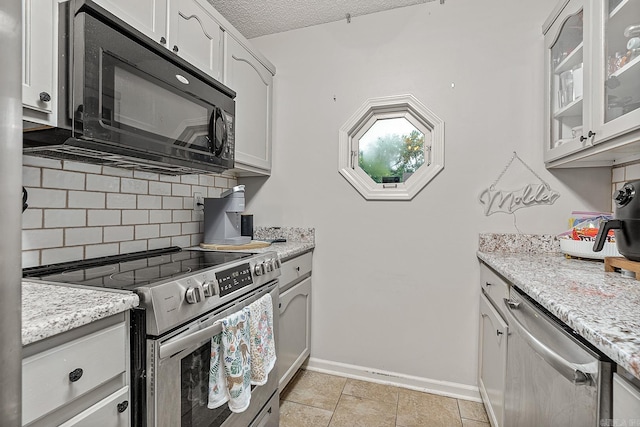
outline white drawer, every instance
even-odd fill
[[[505,281],[486,265],[482,262],[480,271],[481,281],[481,286],[488,298],[504,317],[502,306],[504,298],[509,298],[509,286],[506,281]]]
[[[311,272],[312,266],[312,252],[307,252],[289,260],[281,264],[281,275],[279,279],[279,287],[282,289],[299,278]]]
[[[126,370],[126,330],[124,324],[118,324],[31,356],[23,360],[22,409],[22,424],[27,424],[93,389]]]
[[[130,424],[129,420],[131,415],[129,408],[129,387],[125,387],[107,397],[66,422],[60,425],[60,427],[128,427]]]

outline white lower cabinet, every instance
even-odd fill
[[[279,330],[276,347],[277,353],[277,370],[279,377],[279,390],[282,391],[310,354],[311,336],[311,311],[312,293],[311,270],[311,251],[290,260],[282,263],[282,273],[280,285],[281,289],[279,311]]]
[[[479,363],[478,380],[481,396],[491,423],[492,427],[506,427],[503,422],[504,410],[504,399],[506,375],[508,326],[486,295],[481,292],[479,316],[480,326],[479,349]],[[494,290],[501,288],[498,281],[483,282],[483,286],[487,285]],[[493,273],[483,265],[481,275],[486,278],[488,273]],[[499,299],[496,303],[502,302]]]
[[[22,377],[22,423],[26,426],[49,426],[53,425],[122,427],[130,425],[129,394],[129,353],[128,314],[122,313],[27,346],[23,348]]]

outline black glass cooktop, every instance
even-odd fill
[[[251,253],[201,251],[184,251],[177,246],[163,249],[70,262],[23,269],[23,277],[65,283],[120,289],[132,290],[138,287],[151,284],[201,270],[206,269],[244,258],[251,257]]]

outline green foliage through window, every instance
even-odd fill
[[[405,118],[400,119],[393,119],[379,120],[366,132],[360,140],[358,162],[359,166],[377,183],[387,183],[404,182],[425,162],[425,152],[424,147],[425,135],[413,127]],[[395,129],[399,130],[403,133],[388,133],[386,130],[391,125],[396,125]],[[383,126],[376,126],[383,122],[388,122]]]

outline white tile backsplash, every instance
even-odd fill
[[[74,247],[68,247],[48,249],[44,249],[41,254],[42,264],[47,264],[56,263],[75,260],[82,259],[84,254],[84,250],[82,246],[76,246]]]
[[[29,207],[38,208],[66,208],[67,191],[62,190],[46,189],[29,187],[31,188],[27,188],[28,194],[28,202]]]
[[[636,164],[627,165],[625,169],[625,180],[627,181],[636,180],[640,179],[640,163],[636,163]]]
[[[86,190],[89,191],[115,192],[119,192],[120,186],[120,178],[116,177],[101,175],[97,175],[89,174],[86,178]]]
[[[148,181],[143,180],[139,179],[121,178],[121,193],[148,194]]]
[[[44,228],[53,228],[76,227],[83,227],[87,225],[87,211],[80,209],[46,209],[44,212]]]
[[[170,196],[171,194],[171,184],[164,182],[160,182],[151,181],[149,184],[149,194],[153,195]]]
[[[63,247],[63,229],[34,229],[30,230],[22,230],[22,249],[26,250],[59,247]]]
[[[85,190],[85,174],[76,172],[72,172],[60,170],[46,169],[42,169],[42,186],[46,188],[56,188],[74,190]]]
[[[68,191],[68,208],[94,208],[101,209],[105,208],[105,203],[106,193],[97,192],[93,191]]]
[[[137,196],[134,194],[108,193],[106,198],[107,202],[107,209],[137,209]]]
[[[89,226],[106,226],[121,225],[121,211],[112,209],[106,209],[104,210],[87,210],[88,217],[87,224]]]
[[[135,239],[137,240],[155,238],[160,238],[160,224],[150,224],[148,225],[139,225],[135,226]]]
[[[104,227],[103,239],[105,243],[110,242],[117,242],[134,240],[134,226],[115,226],[111,227]]]
[[[64,236],[65,242],[65,246],[73,246],[102,243],[103,231],[103,227],[85,227],[81,228],[71,228],[65,229]]]
[[[191,187],[190,185],[173,183],[175,184],[172,184],[172,195],[175,196],[179,196],[188,197],[192,196]]]
[[[122,210],[122,224],[126,225],[149,224],[149,210]]]
[[[205,197],[217,197],[230,186],[237,185],[237,180],[231,175],[213,174],[174,176],[96,165],[27,156],[23,156],[23,182],[29,194],[28,202],[29,208],[22,214],[23,242],[23,267],[27,267],[50,263],[96,257],[149,249],[155,249],[174,245],[185,247],[201,243],[204,217],[203,211],[193,211],[193,192],[200,192]]]
[[[154,195],[138,195],[137,198],[137,209],[158,209],[162,208],[162,197]]]
[[[92,258],[119,254],[119,243],[109,243],[107,244],[103,244],[91,245],[85,246],[85,258]]]

